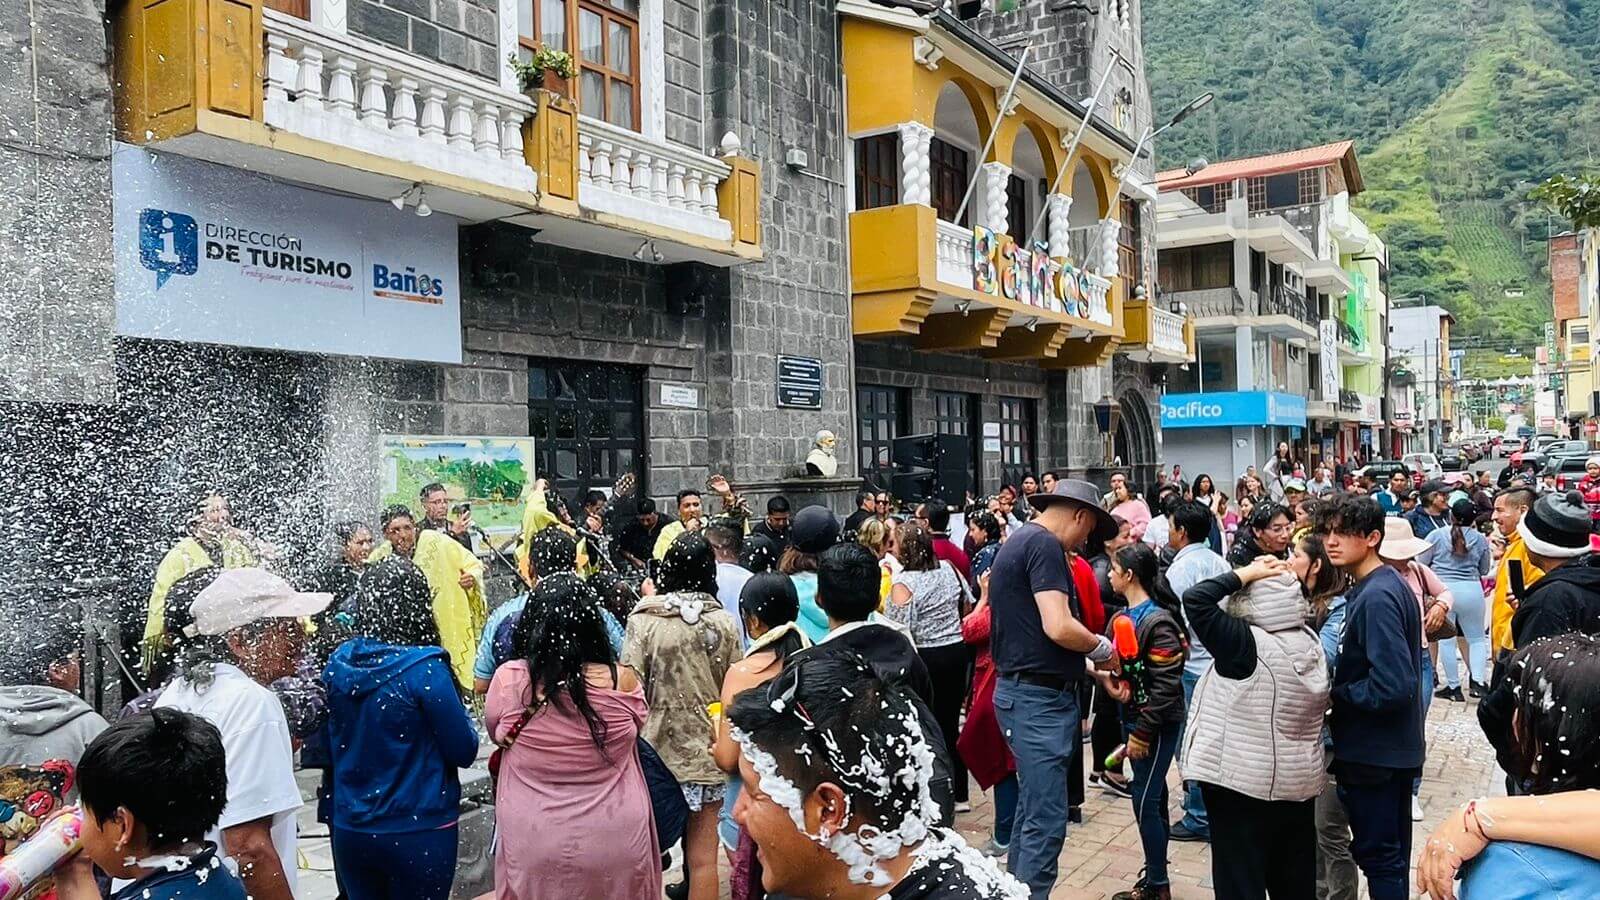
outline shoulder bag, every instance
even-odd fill
[[[1423,598],[1423,608],[1425,635],[1429,642],[1453,639],[1459,635],[1458,628],[1447,618],[1437,629],[1426,630],[1426,616],[1431,609],[1440,602],[1438,597],[1427,592],[1426,583],[1419,572],[1413,571],[1417,579]]]

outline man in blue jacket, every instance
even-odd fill
[[[1339,797],[1348,812],[1353,839],[1350,851],[1367,878],[1373,900],[1407,899],[1411,833],[1410,805],[1412,779],[1419,774],[1424,758],[1424,709],[1421,683],[1422,616],[1416,597],[1376,552],[1384,534],[1384,510],[1372,499],[1348,495],[1335,499],[1319,516],[1330,561],[1345,571],[1354,582],[1346,596],[1344,640],[1333,675],[1331,728],[1334,758],[1332,768]]]

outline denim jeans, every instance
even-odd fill
[[[1156,734],[1150,745],[1150,755],[1143,759],[1132,760],[1132,804],[1139,830],[1145,861],[1145,881],[1151,888],[1169,885],[1167,853],[1169,841],[1168,803],[1169,795],[1166,779],[1176,751],[1182,722],[1175,722],[1165,727]]]
[[[1420,651],[1420,658],[1422,674],[1422,712],[1424,723],[1433,698],[1435,687],[1436,677],[1432,657],[1427,647],[1422,647]],[[1413,781],[1411,793],[1413,797],[1419,797],[1422,779],[1419,774]]]
[[[1443,582],[1455,599],[1449,618],[1455,625],[1468,646],[1468,671],[1470,679],[1481,684],[1487,683],[1489,641],[1485,621],[1487,602],[1480,582],[1453,579]],[[1439,642],[1439,660],[1443,670],[1446,685],[1452,688],[1460,688],[1459,657],[1456,638]]]
[[[994,810],[993,840],[999,845],[1008,846],[1011,841],[1018,801],[1019,789],[1017,775],[1013,772],[992,787]]]
[[[1204,800],[1197,782],[1185,781],[1185,796],[1182,806],[1185,813],[1180,823],[1189,831],[1204,837],[1209,837],[1209,829]],[[1182,676],[1186,724],[1187,712],[1191,707],[1194,691],[1200,676],[1191,674],[1187,669]],[[1183,736],[1183,727],[1180,725],[1178,740],[1181,747]]]
[[[1080,711],[1072,685],[1060,690],[1001,677],[995,688],[994,703],[999,724],[1016,761],[1019,795],[1008,859],[1009,873],[1029,886],[1031,900],[1047,900],[1057,878],[1059,858],[1067,830],[1067,770],[1074,748],[1082,743],[1079,731]]]
[[[1374,900],[1407,900],[1409,896],[1409,875],[1412,825],[1406,788],[1410,779],[1403,770],[1373,770],[1357,781],[1336,775],[1338,797],[1347,811],[1352,835],[1351,854],[1367,878],[1369,895]]]

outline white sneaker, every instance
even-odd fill
[[[954,803],[954,813],[967,813],[973,811],[970,802],[963,801]]]
[[[1415,822],[1419,822],[1423,820],[1423,810],[1418,798],[1413,796],[1411,803],[1411,819]]]

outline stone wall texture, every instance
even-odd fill
[[[430,59],[493,79],[497,78],[500,64],[497,40],[498,4],[495,0],[348,0],[348,27],[351,32]]]
[[[0,0],[0,117],[0,282],[6,285],[6,299],[0,302],[0,400],[105,403],[116,395],[111,341],[114,316],[111,269],[110,79],[102,0],[56,0],[48,3]]]

